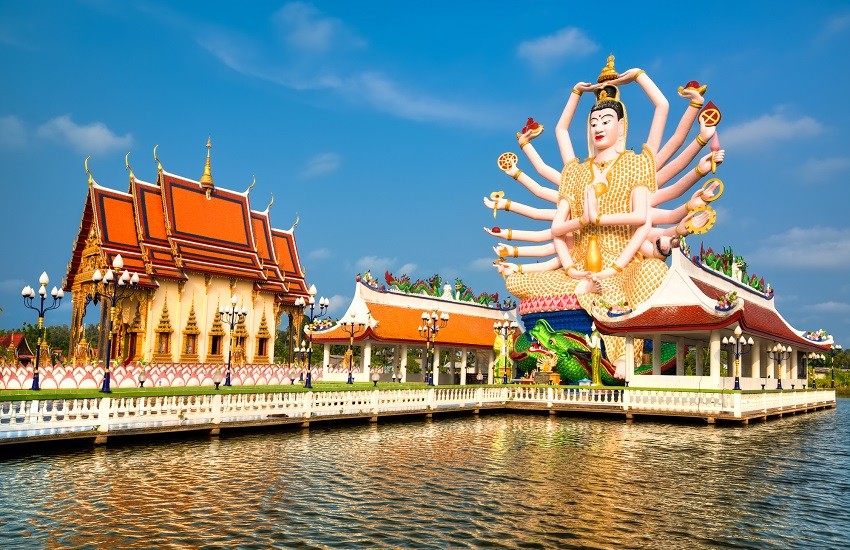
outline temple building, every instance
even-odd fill
[[[213,181],[208,140],[206,163],[199,181],[166,172],[153,149],[157,172],[155,184],[136,179],[128,161],[129,187],[126,193],[98,185],[88,168],[88,192],[62,289],[72,293],[72,313],[70,357],[76,364],[87,359],[88,352],[84,337],[84,316],[94,294],[93,272],[107,272],[120,254],[124,271],[138,273],[139,281],[129,297],[116,302],[112,320],[110,356],[122,364],[140,360],[155,363],[225,363],[232,346],[234,364],[266,364],[273,361],[275,330],[285,312],[300,326],[301,310],[294,305],[296,299],[308,295],[294,235],[297,222],[287,231],[272,227],[269,213],[273,199],[264,210],[252,210],[249,198],[252,185],[242,192],[217,187]],[[233,329],[219,314],[219,307],[231,308],[233,296],[247,313]],[[101,328],[110,313],[108,300],[99,301]],[[106,335],[102,333],[98,348],[104,349]]]

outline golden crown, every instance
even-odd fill
[[[597,79],[597,82],[600,83],[615,79],[619,77],[619,75],[614,67],[614,61],[615,57],[612,54],[608,56],[606,65],[605,66],[600,73]]]

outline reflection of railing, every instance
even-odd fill
[[[86,399],[13,401],[0,402],[0,438],[88,431],[102,435],[154,428],[211,428],[280,420],[352,415],[356,416],[407,413],[425,413],[442,410],[472,410],[484,407],[496,408],[527,407],[544,409],[617,411],[677,416],[740,418],[755,414],[767,415],[799,408],[835,404],[835,390],[812,390],[753,392],[705,391],[576,387],[478,387],[471,387],[354,391],[239,393],[175,396],[103,397]]]

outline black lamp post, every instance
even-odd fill
[[[86,296],[85,303],[93,302],[96,306],[102,299],[110,307],[106,322],[106,340],[104,360],[104,378],[100,391],[104,393],[111,393],[110,383],[111,377],[110,371],[112,327],[116,304],[131,295],[139,280],[138,274],[123,270],[123,259],[120,254],[113,259],[112,268],[107,270],[103,275],[99,269],[95,271],[92,277],[93,285],[92,293]]]
[[[311,383],[312,377],[311,373],[312,371],[311,363],[312,355],[312,339],[313,325],[314,321],[320,318],[326,313],[329,306],[329,298],[321,297],[319,301],[320,310],[317,314],[315,311],[315,297],[317,290],[315,285],[311,285],[308,291],[308,296],[307,301],[302,296],[296,299],[295,305],[303,308],[304,314],[308,320],[308,324],[305,328],[309,341],[309,345],[307,348],[307,358],[305,388],[313,388]],[[303,341],[302,343],[302,352],[303,350]]]
[[[742,355],[749,352],[754,344],[752,337],[745,339],[742,334],[742,330],[739,325],[734,330],[734,336],[730,338],[725,336],[722,340],[722,343],[730,353],[734,352],[734,390],[740,390],[740,359]]]
[[[348,320],[340,322],[340,324],[345,332],[350,336],[349,351],[349,363],[347,384],[353,384],[353,377],[352,373],[353,363],[353,338],[355,334],[364,329],[365,324],[360,322],[355,321],[355,313],[352,311]]]
[[[46,311],[52,310],[58,308],[64,295],[63,290],[55,287],[51,290],[51,294],[53,301],[49,307],[45,307],[45,301],[47,292],[46,287],[49,282],[46,272],[43,272],[39,279],[40,287],[38,291],[40,302],[38,306],[33,306],[33,301],[36,295],[36,291],[28,285],[22,289],[22,296],[25,307],[32,309],[38,312],[38,316],[37,331],[38,335],[35,362],[33,368],[33,375],[32,390],[40,390],[39,381],[39,373],[40,353],[42,341],[46,341],[46,330],[44,327],[44,315]],[[44,335],[41,334],[44,329]]]
[[[426,354],[424,363],[428,366],[425,375],[425,381],[430,387],[435,385],[433,374],[434,352],[434,344],[438,333],[440,329],[446,327],[449,320],[449,314],[444,312],[442,314],[436,307],[429,313],[424,311],[421,316],[422,324],[418,328],[418,333],[426,340]]]
[[[219,312],[222,322],[229,327],[230,341],[226,371],[225,375],[224,386],[231,386],[231,368],[233,345],[233,332],[237,324],[243,320],[247,314],[247,310],[245,306],[240,309],[237,305],[238,299],[234,294],[231,299],[231,308],[226,310],[225,306],[220,306]]]
[[[773,347],[767,350],[767,355],[775,362],[778,367],[776,371],[777,377],[777,389],[781,390],[782,388],[781,378],[782,374],[782,362],[790,355],[791,348],[776,342]]]
[[[511,362],[507,355],[508,345],[507,347],[508,338],[513,335],[514,331],[518,328],[518,322],[509,320],[507,313],[505,313],[501,322],[497,321],[494,324],[494,332],[502,337],[502,349],[501,353],[502,359],[503,384],[508,384],[508,366]]]

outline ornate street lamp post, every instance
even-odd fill
[[[102,300],[110,307],[106,321],[106,341],[104,359],[104,378],[100,391],[104,393],[111,393],[110,383],[111,377],[110,369],[111,353],[112,327],[116,305],[122,300],[130,296],[140,280],[138,274],[123,270],[123,259],[120,254],[113,259],[112,268],[107,270],[103,275],[99,269],[95,271],[92,277],[93,285],[92,293],[87,295],[85,301],[86,305],[90,302],[96,305]]]
[[[311,285],[308,291],[308,296],[307,301],[302,296],[296,299],[295,305],[303,308],[304,314],[308,318],[308,323],[305,329],[307,333],[309,341],[309,345],[307,348],[307,358],[305,388],[313,388],[311,383],[312,377],[311,373],[312,371],[311,363],[312,353],[312,335],[313,329],[312,325],[314,321],[322,317],[326,312],[329,306],[329,299],[322,297],[319,300],[320,309],[318,313],[315,312],[315,297],[317,290],[315,285]],[[302,343],[302,352],[303,350],[303,341]]]
[[[44,315],[46,311],[52,310],[58,308],[64,295],[63,290],[55,287],[51,290],[51,294],[53,301],[49,307],[45,307],[45,301],[47,292],[46,287],[49,282],[46,272],[43,272],[39,279],[40,287],[38,291],[40,302],[38,306],[33,306],[33,301],[36,295],[36,291],[28,285],[22,289],[22,296],[25,307],[32,309],[38,312],[38,316],[37,331],[38,335],[35,362],[33,368],[33,375],[32,390],[40,390],[39,381],[39,372],[40,354],[42,341],[46,341],[46,328],[44,328]]]
[[[742,334],[742,329],[737,325],[734,331],[734,337],[729,338],[725,336],[722,340],[722,344],[727,347],[729,353],[734,353],[734,390],[740,390],[740,359],[742,355],[750,351],[754,343],[752,337],[745,339]]]
[[[219,312],[222,322],[229,327],[230,343],[228,353],[228,358],[224,382],[223,386],[231,386],[231,372],[232,354],[234,341],[233,336],[233,332],[238,323],[244,320],[247,314],[247,310],[245,306],[240,309],[237,305],[238,299],[234,294],[231,299],[231,308],[226,310],[225,306],[220,306]]]
[[[449,314],[444,312],[442,314],[436,307],[429,313],[424,311],[421,316],[422,324],[418,328],[418,333],[426,340],[426,354],[424,363],[427,365],[425,375],[425,381],[430,387],[435,385],[433,373],[434,355],[435,350],[434,347],[436,337],[440,329],[446,327],[449,320]]]
[[[781,390],[782,388],[781,378],[782,372],[782,362],[790,355],[791,348],[776,342],[773,347],[767,350],[767,355],[776,363],[777,385],[777,389]]]
[[[508,367],[510,363],[510,359],[508,357],[508,338],[513,335],[514,331],[518,328],[518,323],[515,321],[510,321],[506,312],[501,322],[497,321],[494,324],[494,332],[502,337],[501,362],[501,367],[503,375],[503,384],[508,384]]]
[[[353,363],[353,339],[355,334],[364,329],[365,324],[360,322],[356,322],[353,310],[350,315],[350,319],[342,322],[340,324],[345,332],[350,336],[350,341],[348,350],[349,358],[348,375],[347,384],[353,384],[353,377],[352,373]]]

